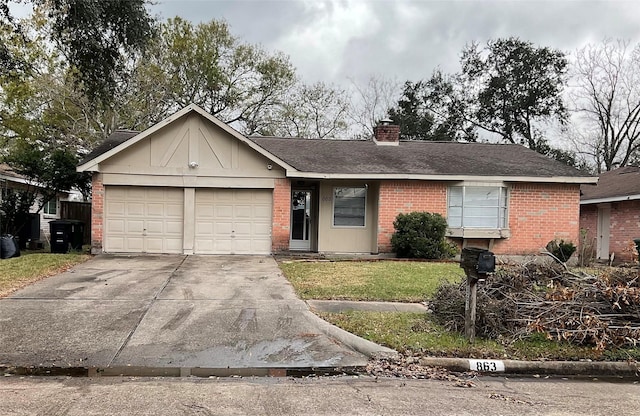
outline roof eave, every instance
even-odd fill
[[[613,196],[614,197],[597,198],[581,200],[579,205],[600,204],[604,203],[621,202],[635,200],[640,200],[640,194],[634,194],[636,195]]]
[[[390,174],[368,173],[364,174],[326,173],[294,171],[287,170],[287,177],[295,178],[316,179],[381,180],[420,180],[443,181],[492,181],[515,182],[559,183],[576,184],[593,184],[597,183],[598,177],[565,177],[561,176],[555,177],[511,176],[448,175],[443,175],[433,174],[429,175],[417,174],[400,174],[396,173]]]

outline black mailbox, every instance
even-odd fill
[[[460,267],[466,270],[464,271],[471,276],[482,275],[495,272],[495,257],[493,252],[484,249],[472,247],[462,248]]]

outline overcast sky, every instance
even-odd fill
[[[260,44],[269,51],[280,51],[288,55],[302,79],[308,82],[322,81],[339,84],[346,83],[348,77],[363,81],[373,74],[380,74],[400,81],[426,79],[437,66],[446,71],[458,71],[458,55],[465,44],[472,41],[484,42],[491,38],[517,36],[541,46],[550,46],[570,53],[589,42],[600,42],[604,37],[629,39],[635,42],[640,41],[640,1],[487,1],[347,0],[335,1],[307,0],[159,0],[151,10],[162,18],[179,16],[195,22],[223,19],[229,23],[233,34],[248,42]]]

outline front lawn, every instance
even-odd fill
[[[464,277],[464,273],[457,263],[416,262],[406,261],[339,261],[331,262],[327,261],[311,262],[288,261],[279,263],[282,271],[294,287],[299,297],[303,299],[366,300],[378,301],[421,302],[432,296],[441,281],[458,281]]]
[[[592,347],[547,339],[544,334],[535,333],[526,338],[511,342],[476,338],[475,344],[470,344],[462,334],[448,331],[434,321],[430,314],[420,314],[354,311],[342,313],[324,313],[318,314],[329,322],[361,337],[405,353],[436,356],[508,359],[545,360],[640,360],[640,348],[611,348],[599,351]],[[431,299],[441,281],[460,282],[464,277],[464,273],[457,263],[378,261],[330,261],[308,262],[281,262],[280,266],[300,297],[304,299],[366,300],[412,302],[422,302]]]
[[[75,265],[88,260],[91,256],[87,254],[73,253],[63,254],[41,253],[24,254],[20,257],[0,260],[0,298],[43,278],[60,273],[70,268]]]
[[[600,352],[591,347],[574,345],[567,342],[548,341],[542,334],[536,334],[527,340],[521,340],[505,345],[493,340],[479,339],[472,345],[461,334],[447,331],[431,320],[430,315],[387,312],[371,312],[353,311],[342,313],[323,313],[318,315],[329,322],[361,337],[404,353],[431,356],[498,359],[545,360],[630,360],[640,360],[640,348],[607,350]]]

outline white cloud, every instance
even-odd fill
[[[344,53],[350,42],[356,39],[362,39],[374,35],[380,26],[380,21],[373,13],[368,3],[360,1],[306,1],[304,5],[306,18],[291,24],[290,31],[271,44],[276,48],[290,55],[294,64],[308,81],[324,80],[329,81],[333,80],[339,72]]]

